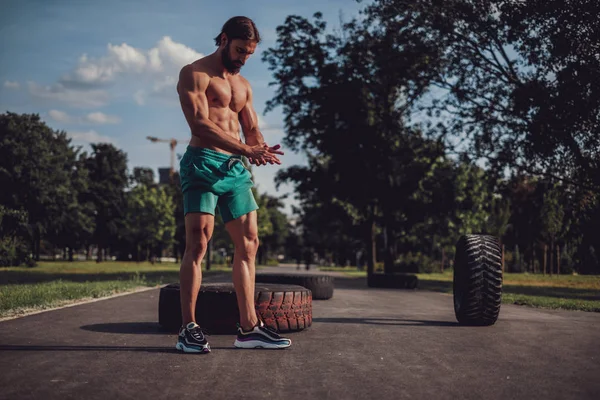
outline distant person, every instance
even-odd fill
[[[310,270],[310,266],[312,262],[313,258],[313,254],[311,250],[305,250],[304,255],[305,268],[307,271]]]
[[[253,21],[245,17],[233,17],[226,22],[215,39],[218,49],[213,53],[181,68],[177,88],[183,113],[191,130],[192,138],[180,162],[180,176],[183,195],[186,236],[186,246],[180,269],[180,290],[183,325],[180,330],[176,348],[185,352],[207,353],[211,350],[203,332],[195,320],[196,302],[201,283],[201,262],[207,250],[207,244],[213,234],[215,210],[219,211],[235,247],[233,262],[233,279],[240,316],[237,337],[233,346],[240,348],[285,348],[291,346],[291,341],[268,329],[256,314],[254,301],[255,287],[255,259],[259,244],[256,211],[258,207],[251,190],[253,186],[250,173],[243,163],[242,156],[247,157],[250,163],[257,166],[281,163],[277,155],[283,155],[279,145],[271,147],[266,144],[257,124],[257,116],[253,106],[253,94],[249,82],[238,73],[255,50],[261,38]],[[246,141],[240,140],[240,124]]]

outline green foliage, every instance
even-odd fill
[[[457,238],[464,233],[486,233],[501,237],[509,250],[518,253],[513,267],[525,270],[540,268],[544,242],[552,247],[551,264],[557,247],[569,243],[566,270],[598,270],[600,242],[593,232],[600,220],[597,190],[600,186],[599,90],[598,59],[589,39],[600,30],[597,19],[580,19],[586,9],[599,7],[588,0],[576,0],[561,9],[556,1],[522,2],[455,0],[442,3],[434,0],[377,0],[365,8],[362,21],[353,20],[342,26],[343,35],[329,35],[320,12],[310,19],[290,15],[278,29],[277,44],[263,53],[278,88],[266,111],[281,107],[285,118],[285,145],[306,155],[308,166],[291,166],[277,175],[277,182],[292,182],[301,204],[300,219],[304,253],[315,251],[324,258],[320,245],[338,254],[336,239],[357,251],[366,251],[369,265],[383,259],[389,272],[392,261],[412,252],[436,259],[451,258]],[[300,242],[297,236],[289,240],[292,247]],[[571,21],[566,29],[560,21]]]
[[[103,261],[103,250],[118,245],[120,233],[125,215],[125,198],[124,191],[128,184],[127,167],[127,155],[110,144],[92,144],[92,153],[85,161],[85,165],[89,172],[90,185],[89,190],[90,198],[95,207],[95,228],[93,236],[99,248],[98,255],[98,261]]]
[[[30,255],[28,246],[27,217],[27,212],[20,210],[12,210],[0,205],[0,266],[4,267],[9,266],[18,266],[24,263],[29,266],[34,266],[35,262]]]
[[[12,210],[27,210],[31,234],[31,251],[37,259],[41,238],[47,238],[51,240],[68,228],[68,212],[77,207],[77,189],[73,179],[76,174],[78,149],[72,148],[65,132],[54,131],[43,122],[37,114],[17,114],[9,112],[0,115],[0,186],[11,190],[0,190],[0,204]]]
[[[541,223],[542,229],[541,234],[544,239],[553,242],[557,236],[562,231],[562,227],[564,216],[564,211],[559,198],[560,194],[559,189],[556,185],[548,189],[543,196],[543,203],[541,211]]]
[[[124,221],[124,228],[121,237],[128,242],[135,253],[134,259],[138,261],[142,259],[148,259],[150,250],[156,249],[160,246],[168,246],[172,244],[175,232],[175,206],[172,198],[164,187],[149,186],[145,184],[139,184],[126,194],[126,209]],[[146,250],[146,254],[142,255],[141,250]]]
[[[600,22],[591,16],[600,13],[600,3],[594,0],[537,0],[520,2],[500,0],[454,0],[441,2],[436,0],[375,0],[367,9],[366,14],[377,21],[389,21],[389,26],[416,32],[436,43],[440,58],[436,61],[443,70],[434,81],[441,93],[427,108],[431,119],[440,121],[439,132],[454,135],[463,143],[466,137],[470,141],[469,150],[474,156],[487,158],[491,169],[502,175],[507,166],[531,173],[552,175],[590,187],[600,188],[600,117],[600,61],[596,37],[600,37]],[[403,44],[395,41],[392,46]]]

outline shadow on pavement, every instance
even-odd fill
[[[374,317],[372,318],[313,318],[313,323],[317,322],[332,323],[369,324],[367,325],[406,326],[437,326],[460,327],[459,322],[445,321],[415,320],[395,318],[382,318]]]
[[[532,286],[524,285],[504,284],[502,291],[507,294],[537,296],[569,299],[595,301],[600,301],[600,292],[596,289],[566,287],[552,286]],[[340,278],[336,277],[334,283],[336,289],[359,289],[375,291],[376,290],[390,290],[403,291],[409,293],[414,289],[404,289],[400,288],[396,289],[372,288],[367,286],[367,279],[362,277],[356,278]],[[420,279],[416,290],[439,292],[449,294],[453,293],[453,281],[429,280]]]
[[[121,323],[105,323],[81,326],[80,329],[88,331],[107,333],[130,334],[153,334],[170,335],[171,333],[162,329],[158,323],[154,322],[123,322]]]
[[[182,354],[191,355],[199,355],[196,353],[182,353],[174,348],[168,347],[138,347],[116,346],[85,346],[49,345],[0,345],[0,351],[80,351],[92,351],[135,352],[162,353]],[[211,349],[228,350],[240,350],[232,347],[217,347],[211,346]]]

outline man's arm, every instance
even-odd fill
[[[260,145],[266,146],[263,136],[258,127],[258,120],[257,115],[253,107],[252,98],[252,90],[249,84],[246,81],[247,89],[247,98],[245,106],[239,113],[239,120],[243,131],[246,144],[251,146]],[[250,158],[250,162],[259,166],[267,163],[274,164],[272,163],[282,164],[274,154],[279,154],[283,155],[283,152],[277,150],[281,147],[277,145],[272,148],[270,153],[275,153],[259,158]]]
[[[239,114],[239,118],[246,144],[252,145],[264,143],[264,138],[258,127],[258,119],[252,103],[252,90],[249,84],[247,84],[247,98],[245,106]]]
[[[210,143],[229,152],[249,156],[249,146],[235,139],[228,135],[217,125],[209,119],[209,107],[206,92],[210,79],[207,74],[194,72],[192,65],[186,65],[180,72],[178,86],[178,91],[182,109],[193,135],[205,140]]]

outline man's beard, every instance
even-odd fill
[[[243,64],[235,63],[230,57],[230,43],[228,43],[224,49],[222,53],[222,62],[227,71],[232,74],[236,74],[239,73]]]

